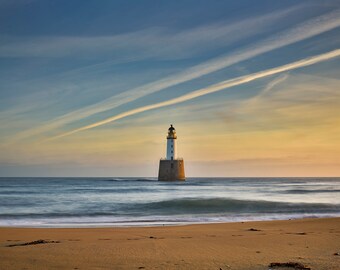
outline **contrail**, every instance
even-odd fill
[[[110,110],[148,95],[179,84],[195,79],[235,64],[268,52],[323,33],[336,28],[340,26],[340,8],[329,13],[309,20],[299,24],[295,27],[276,34],[252,45],[235,51],[230,54],[218,57],[189,68],[184,71],[121,93],[102,101],[66,114],[56,118],[42,126],[24,131],[16,135],[17,140],[30,136],[48,131],[64,125],[93,115],[99,113]]]
[[[291,70],[303,67],[308,66],[340,56],[340,49],[336,49],[327,53],[322,54],[294,62],[281,66],[251,74],[223,81],[217,84],[212,85],[192,92],[173,99],[141,107],[128,111],[121,113],[111,117],[86,126],[67,132],[51,138],[46,141],[54,140],[60,138],[82,131],[100,126],[133,115],[154,109],[181,103],[198,97],[213,93],[235,86],[243,84],[265,77]]]

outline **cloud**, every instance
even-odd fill
[[[42,126],[27,130],[16,135],[14,139],[20,139],[52,130],[69,123],[86,118],[95,114],[110,110],[122,105],[136,100],[143,97],[170,87],[195,79],[243,61],[265,53],[285,46],[314,36],[333,29],[340,26],[340,8],[325,15],[320,16],[302,23],[291,29],[279,33],[252,45],[235,51],[230,54],[218,57],[187,69],[182,72],[161,79],[124,92],[110,97],[102,101],[82,108],[63,115],[52,120]]]
[[[266,94],[271,91],[274,87],[280,84],[286,80],[288,79],[289,75],[287,74],[283,74],[283,75],[276,78],[268,83],[266,87],[256,96],[262,96]]]
[[[223,119],[224,122],[229,125],[235,123],[240,123],[245,120],[236,115],[245,109],[248,111],[252,109],[258,105],[265,96],[269,93],[276,87],[288,79],[289,75],[287,74],[282,74],[272,80],[256,95],[246,100],[242,100],[235,105],[235,101],[232,101],[232,104],[228,104],[227,108],[229,108],[228,112],[223,111],[223,112],[220,111],[214,114],[220,119]],[[215,103],[212,107],[211,105],[208,107],[215,109],[216,105]]]
[[[176,98],[161,102],[141,107],[128,111],[119,114],[114,116],[97,122],[62,134],[51,138],[48,140],[53,140],[67,136],[82,131],[90,129],[113,122],[120,119],[154,109],[177,104],[199,97],[209,94],[213,93],[235,86],[243,84],[265,77],[277,74],[283,72],[307,66],[317,63],[335,58],[340,56],[340,48],[323,54],[308,58],[288,64],[274,68],[266,70],[232,79],[224,81],[202,89],[194,91],[190,93]]]
[[[236,22],[220,22],[179,31],[158,27],[149,28],[138,31],[106,36],[59,36],[25,37],[2,37],[2,43],[0,46],[0,57],[63,57],[67,56],[78,57],[90,57],[103,55],[107,58],[110,53],[115,59],[124,58],[140,59],[147,57],[173,58],[182,57],[188,58],[188,54],[200,52],[208,48],[224,46],[263,32],[270,31],[275,24],[281,19],[291,15],[295,12],[302,9],[305,5],[300,5],[263,15],[257,16]]]
[[[261,90],[258,95],[250,98],[228,101],[224,101],[223,106],[215,105],[219,110],[213,110],[218,122],[221,120],[226,123],[225,127],[228,128],[228,132],[233,133],[245,132],[247,134],[254,132],[263,132],[265,137],[272,131],[280,132],[292,135],[291,142],[299,136],[310,137],[315,141],[310,144],[317,148],[317,141],[326,139],[328,143],[336,145],[339,137],[340,94],[338,90],[339,80],[327,77],[323,77],[299,73],[297,74],[289,75],[287,79],[278,84],[264,95]],[[278,81],[280,77],[270,81],[264,89]],[[300,146],[305,142],[298,141]],[[337,135],[336,139],[332,138]]]

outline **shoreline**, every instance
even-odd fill
[[[48,228],[0,227],[0,269],[138,269],[249,269],[268,270],[268,264],[276,262],[298,262],[313,269],[324,270],[337,270],[340,263],[340,256],[335,254],[340,252],[340,217],[333,218],[313,218],[281,220],[199,224],[147,227],[102,227],[80,228]],[[29,244],[39,240],[46,241],[41,243]]]
[[[8,229],[13,228],[42,229],[78,229],[115,228],[148,228],[185,226],[198,225],[228,224],[239,223],[260,222],[285,221],[298,220],[321,219],[327,219],[340,218],[340,215],[333,215],[325,214],[327,215],[313,216],[307,216],[301,217],[301,216],[285,218],[271,219],[245,220],[241,220],[225,221],[197,222],[184,222],[172,223],[168,221],[169,223],[150,224],[141,222],[135,222],[131,224],[127,225],[120,225],[126,223],[127,224],[132,221],[120,222],[116,222],[116,226],[114,222],[107,222],[99,223],[96,226],[94,223],[84,224],[82,227],[78,222],[78,226],[74,224],[66,225],[47,225],[49,224],[41,225],[24,225],[4,226],[0,225],[0,230],[1,228]]]

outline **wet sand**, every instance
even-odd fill
[[[298,262],[313,270],[340,270],[340,218],[328,218],[326,219],[311,219],[280,221],[232,223],[160,227],[104,228],[51,229],[41,228],[0,228],[0,269],[139,269],[241,269],[254,270],[269,269],[268,264],[274,263]],[[276,267],[275,269],[295,269],[291,268]]]

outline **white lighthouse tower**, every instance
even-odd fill
[[[171,125],[168,131],[167,142],[167,150],[166,159],[169,160],[173,160],[177,159],[177,146],[176,141],[177,143],[177,137],[175,129],[172,124]]]
[[[177,138],[176,131],[172,124],[168,130],[167,140],[167,144],[166,159],[161,159],[160,162],[158,180],[161,181],[185,181],[184,163],[183,159],[177,157],[177,143],[176,145]]]

